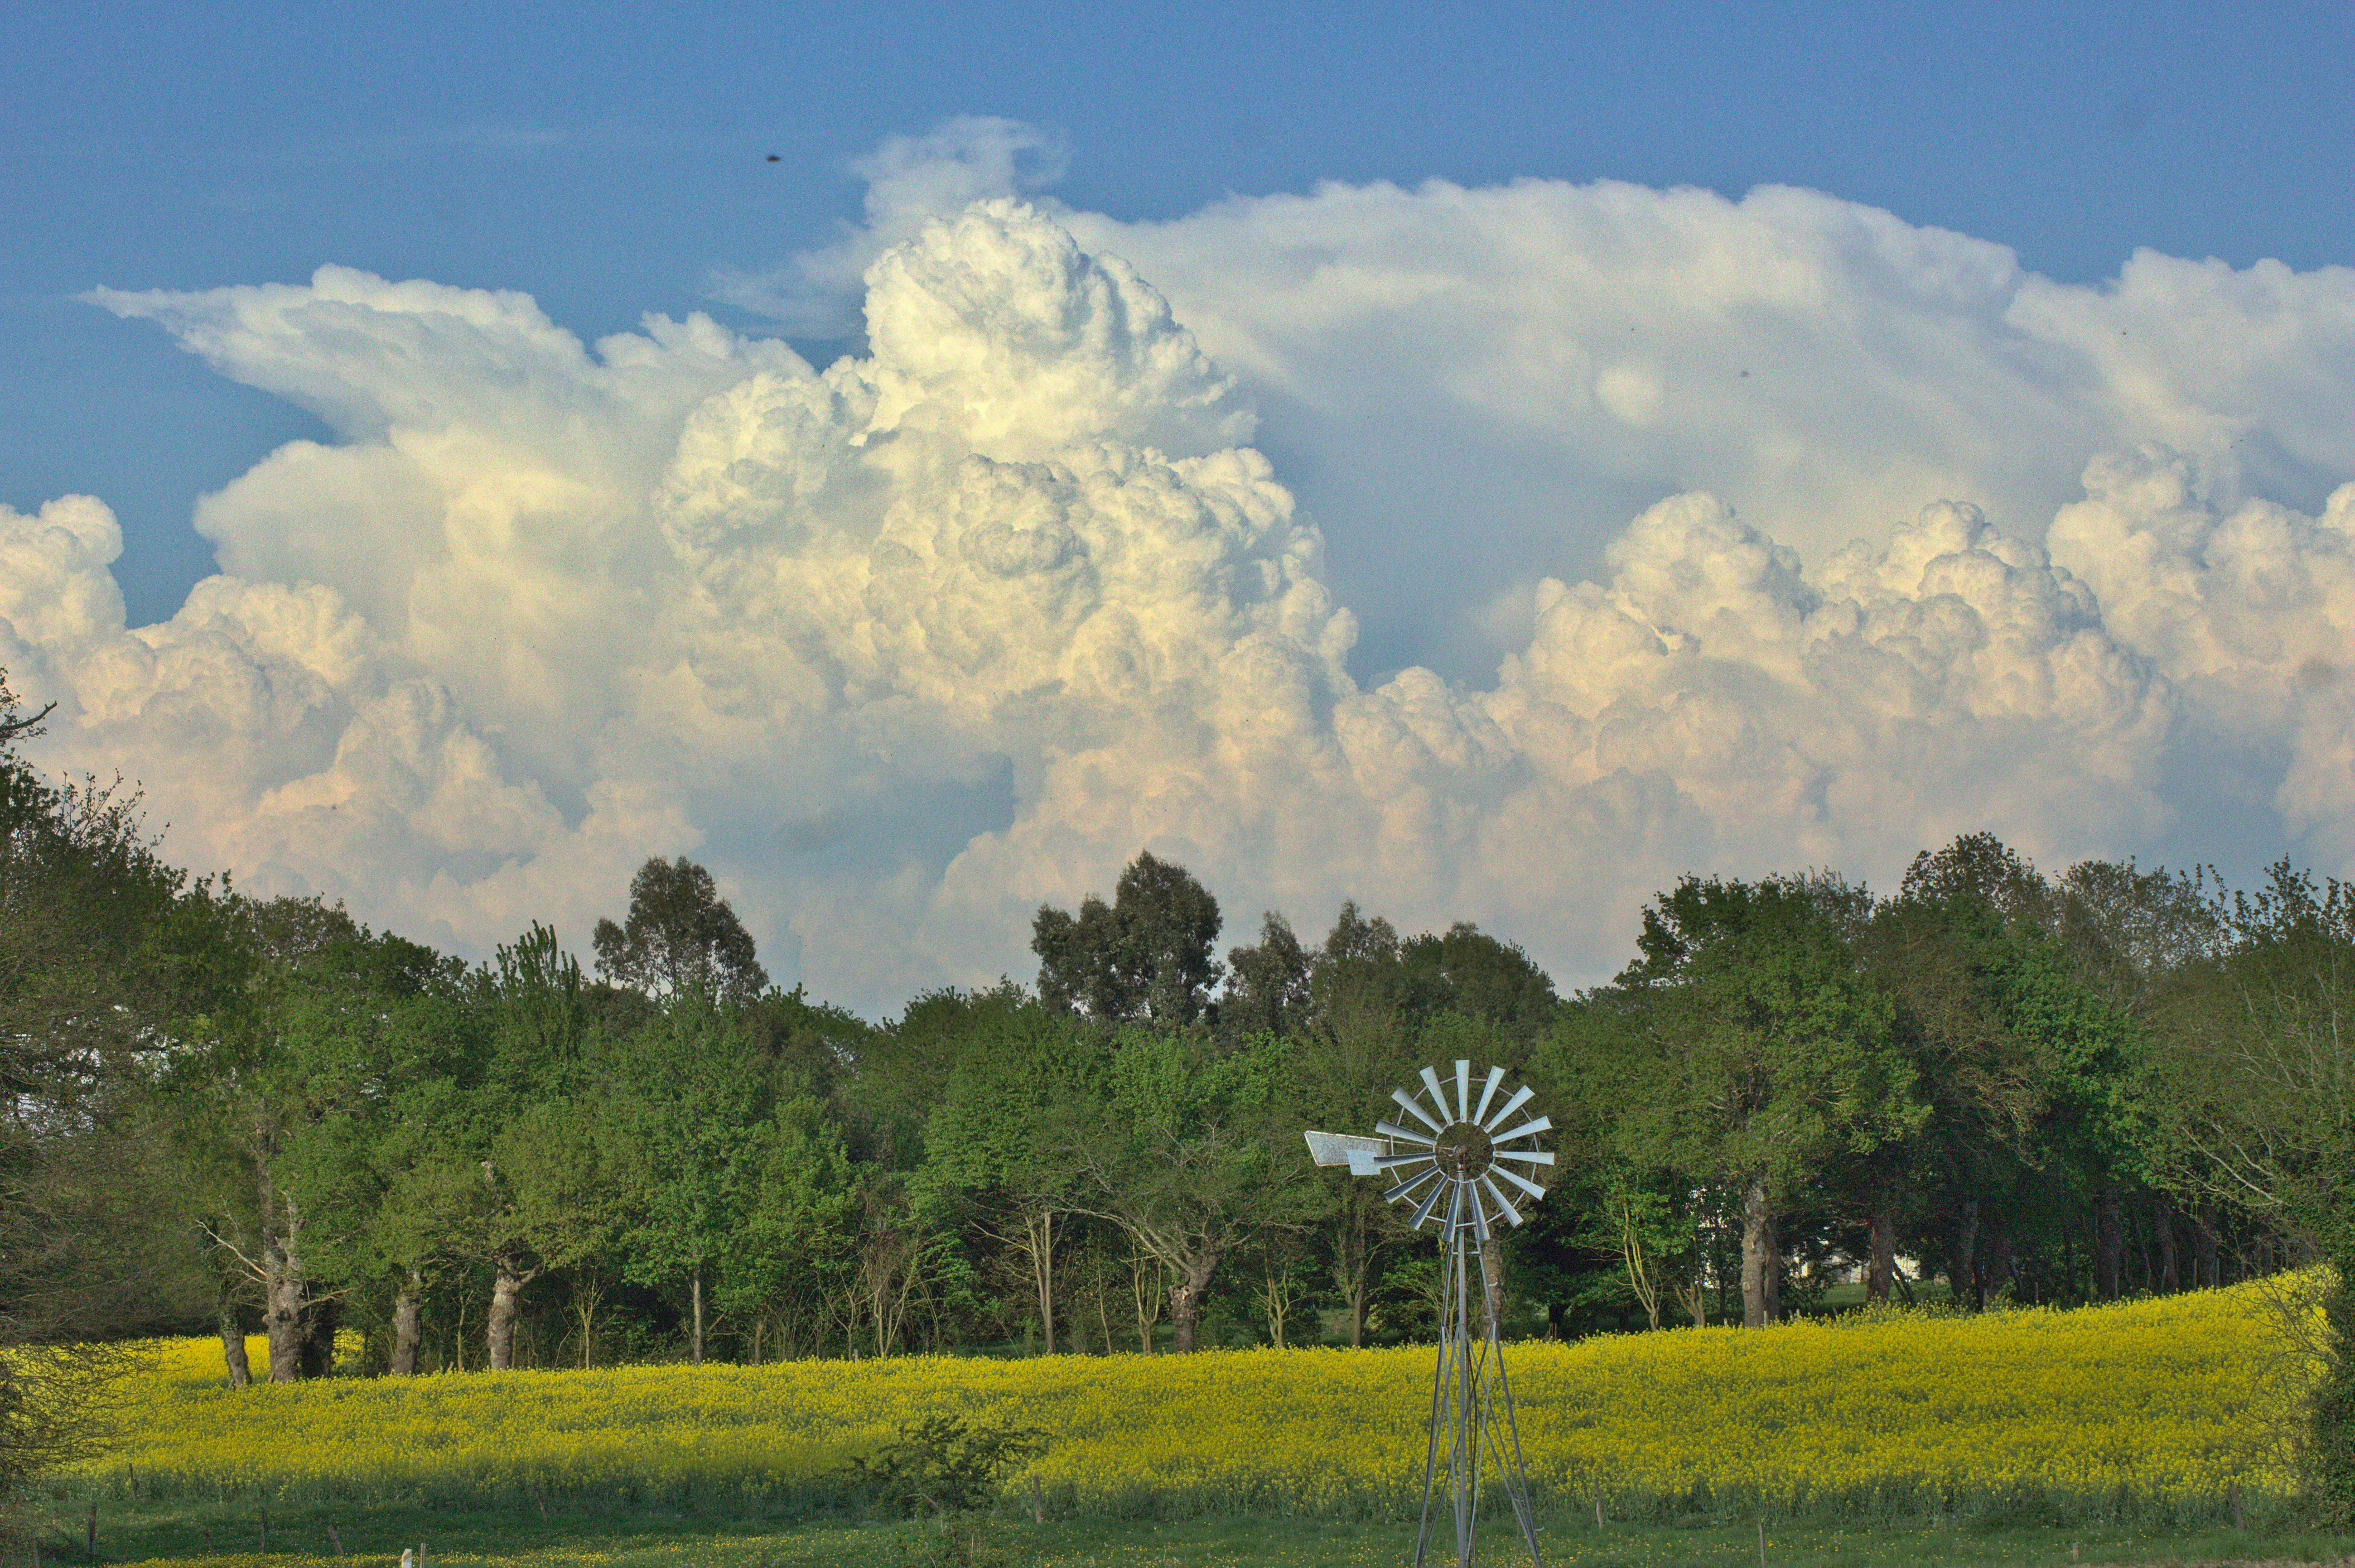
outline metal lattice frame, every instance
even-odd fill
[[[1458,1059],[1449,1086],[1429,1066],[1421,1070],[1423,1095],[1394,1089],[1391,1097],[1412,1122],[1377,1121],[1375,1138],[1311,1132],[1305,1136],[1318,1164],[1348,1164],[1353,1174],[1390,1177],[1385,1201],[1412,1205],[1412,1226],[1436,1224],[1443,1250],[1442,1308],[1416,1568],[1429,1562],[1434,1494],[1444,1479],[1452,1510],[1458,1568],[1471,1568],[1483,1474],[1493,1476],[1510,1502],[1533,1565],[1542,1566],[1497,1321],[1501,1299],[1497,1233],[1525,1221],[1508,1189],[1524,1203],[1536,1202],[1545,1192],[1530,1176],[1555,1158],[1533,1148],[1510,1148],[1551,1128],[1550,1118],[1537,1117],[1499,1131],[1533,1097],[1524,1086],[1497,1104],[1505,1069],[1492,1066],[1475,1094],[1470,1060]],[[1473,1300],[1475,1269],[1478,1278],[1477,1330]]]

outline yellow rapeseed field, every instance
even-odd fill
[[[914,1416],[942,1411],[1044,1429],[1050,1442],[1034,1474],[1059,1505],[1111,1510],[1393,1514],[1418,1495],[1432,1361],[1429,1350],[1209,1351],[1183,1357],[931,1358],[345,1379],[232,1392],[221,1385],[217,1341],[168,1342],[130,1395],[127,1439],[85,1478],[101,1483],[136,1473],[143,1489],[205,1497],[509,1501],[532,1495],[752,1502],[794,1497]],[[2287,1492],[2294,1479],[2283,1436],[2294,1428],[2298,1380],[2257,1286],[2080,1310],[1854,1318],[1753,1331],[1715,1328],[1508,1348],[1531,1480],[1556,1501],[1628,1513],[1691,1502],[1818,1511],[1939,1510],[1999,1499],[2212,1510],[2234,1486],[2247,1499]]]

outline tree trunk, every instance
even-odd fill
[[[307,1290],[299,1243],[302,1217],[292,1197],[280,1195],[265,1177],[263,1190],[266,1233],[263,1243],[264,1283],[264,1330],[268,1340],[271,1380],[274,1383],[291,1383],[299,1379],[305,1336],[304,1310]]]
[[[1742,1281],[1745,1328],[1762,1328],[1779,1319],[1779,1251],[1771,1203],[1762,1181],[1753,1181],[1744,1199]]]
[[[1140,1343],[1139,1354],[1153,1354],[1153,1329],[1159,1319],[1162,1297],[1159,1282],[1160,1270],[1153,1259],[1141,1253],[1132,1253],[1129,1262],[1131,1287],[1135,1319]]]
[[[515,1325],[519,1307],[519,1292],[527,1280],[505,1263],[497,1265],[485,1335],[485,1346],[490,1371],[512,1371]]]
[[[1056,1209],[1024,1204],[1020,1208],[1021,1236],[1018,1245],[1030,1266],[1033,1288],[1043,1332],[1045,1354],[1057,1354],[1054,1266]]]
[[[2095,1288],[2102,1300],[2115,1300],[2121,1293],[2121,1272],[2123,1244],[2119,1193],[2115,1182],[2105,1182],[2096,1200]]]
[[[2000,1223],[1989,1225],[1988,1249],[1989,1262],[1983,1286],[1984,1299],[1993,1299],[2012,1289],[2017,1282],[2013,1246],[2008,1231]]]
[[[1976,1310],[1981,1304],[1978,1297],[1979,1280],[1976,1256],[1980,1223],[1978,1202],[1975,1198],[1962,1202],[1956,1234],[1955,1250],[1950,1267],[1950,1278],[1954,1300],[1957,1306]]]
[[[252,1382],[244,1327],[231,1291],[225,1285],[220,1292],[217,1308],[218,1331],[222,1346],[228,1383],[231,1389],[243,1389]]]
[[[415,1373],[421,1335],[422,1283],[421,1271],[410,1269],[396,1296],[392,1316],[394,1339],[389,1371],[392,1375],[411,1375]]]
[[[1171,1317],[1175,1332],[1174,1350],[1182,1354],[1196,1350],[1196,1334],[1201,1308],[1219,1259],[1217,1253],[1210,1253],[1185,1259],[1178,1279],[1170,1285]]]
[[[325,1299],[307,1302],[303,1316],[303,1338],[300,1361],[302,1376],[326,1378],[333,1374],[335,1359],[335,1336],[342,1316],[339,1300],[331,1297]]]
[[[2221,1260],[2217,1237],[2212,1224],[2213,1210],[2203,1204],[2192,1216],[2195,1287],[2202,1288],[2213,1288],[2221,1283]]]
[[[1362,1349],[1366,1307],[1370,1291],[1371,1257],[1374,1250],[1369,1233],[1368,1203],[1371,1190],[1353,1181],[1334,1233],[1331,1275],[1350,1314],[1350,1348]]]
[[[1869,1303],[1885,1303],[1889,1300],[1895,1266],[1895,1213],[1893,1204],[1884,1197],[1876,1203],[1870,1217],[1870,1257],[1866,1278],[1866,1298]]]
[[[704,1362],[705,1344],[705,1327],[702,1282],[700,1266],[697,1265],[691,1271],[691,1359],[694,1365],[700,1366]]]
[[[2159,1255],[2159,1290],[2165,1294],[2173,1294],[2181,1290],[2181,1276],[2176,1233],[2176,1215],[2172,1204],[2162,1198],[2155,1200],[2153,1207],[2153,1225]]]

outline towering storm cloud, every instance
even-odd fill
[[[826,367],[695,317],[582,345],[527,299],[324,269],[306,285],[99,296],[113,311],[154,320],[224,374],[312,408],[336,440],[283,447],[199,507],[221,567],[167,623],[125,626],[112,514],[85,496],[0,516],[0,655],[20,692],[59,705],[42,759],[138,776],[176,858],[264,892],[323,892],[372,920],[475,953],[543,917],[576,944],[648,853],[691,853],[715,869],[778,975],[863,1007],[1024,969],[1028,912],[1103,887],[1141,846],[1185,862],[1241,916],[1278,906],[1314,925],[1350,895],[1412,926],[1468,917],[1520,941],[1571,982],[1616,967],[1638,902],[1682,871],[1831,865],[1883,877],[1916,848],[1984,826],[2037,856],[2286,848],[2334,873],[2355,864],[2355,275],[2135,259],[2112,287],[2073,290],[2019,271],[2002,249],[1796,190],[1720,197],[1612,186],[1357,188],[1241,202],[1149,228],[975,191],[1011,154],[944,178],[905,143],[877,155],[879,225],[791,273],[791,310],[817,320],[844,257],[862,258],[860,349]],[[1325,514],[1306,516],[1276,458],[1311,475]],[[957,210],[910,216],[925,189]]]

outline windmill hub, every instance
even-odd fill
[[[1433,1144],[1434,1160],[1444,1174],[1458,1180],[1477,1179],[1494,1165],[1494,1144],[1488,1134],[1475,1122],[1460,1121],[1445,1125]]]

